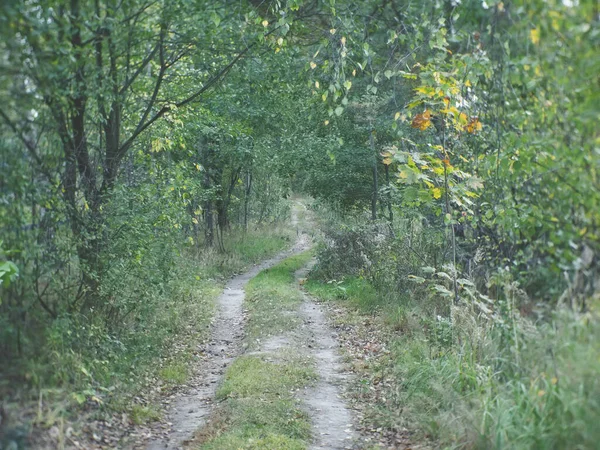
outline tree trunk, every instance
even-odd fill
[[[373,221],[377,220],[377,213],[378,187],[378,182],[377,155],[375,150],[374,137],[375,130],[371,128],[370,135],[370,146],[373,153],[372,175],[373,185],[371,212]]]
[[[387,189],[387,199],[388,215],[388,219],[391,225],[393,222],[392,199],[391,196],[389,170],[389,165],[385,164],[385,174]]]
[[[249,201],[252,185],[252,173],[249,169],[246,174],[246,181],[244,201],[244,231],[247,232],[248,226],[248,211]]]

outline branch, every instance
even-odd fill
[[[192,102],[221,80],[245,54],[249,52],[256,44],[254,43],[249,45],[243,50],[226,66],[222,69],[200,89],[185,99],[175,104],[177,108],[184,106]],[[144,131],[173,108],[169,105],[165,105],[148,120],[144,123],[140,122],[133,134],[123,143],[119,152],[120,155],[124,155],[137,137]],[[151,102],[148,106],[152,106]]]
[[[153,49],[140,64],[138,68],[135,72],[131,77],[132,78],[127,79],[122,87],[119,92],[120,95],[124,94],[124,93],[131,85],[135,80],[142,72],[147,65],[154,57],[156,53],[161,45],[161,39],[156,45]]]
[[[23,143],[29,152],[36,162],[37,164],[42,165],[41,159],[37,153],[34,145],[19,131],[14,123],[10,119],[3,110],[0,110],[0,114],[6,123],[13,132]]]

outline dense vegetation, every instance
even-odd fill
[[[170,383],[185,378],[187,346],[205,332],[222,279],[286,246],[292,236],[277,224],[287,218],[292,191],[312,196],[323,236],[309,289],[322,298],[338,298],[385,323],[393,351],[380,368],[399,389],[372,417],[384,428],[410,427],[435,442],[472,448],[592,448],[600,438],[595,424],[600,416],[599,303],[600,259],[599,10],[594,0],[419,0],[346,1],[34,0],[4,2],[0,23],[0,396],[22,405],[44,393],[72,403],[130,409],[130,399],[155,375]]]

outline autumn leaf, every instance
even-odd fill
[[[423,131],[430,127],[431,125],[431,113],[429,110],[425,110],[423,114],[418,114],[414,117],[411,125],[413,128],[417,128],[422,131]]]
[[[389,166],[393,161],[393,156],[391,152],[389,151],[384,151],[386,152],[382,152],[381,155],[383,158],[382,163],[387,166]]]
[[[482,127],[482,124],[477,117],[473,117],[469,122],[466,127],[467,132],[471,134],[478,132],[476,131],[481,131]]]
[[[531,42],[535,45],[539,44],[540,40],[540,29],[538,28],[534,28],[530,30],[530,38]]]
[[[431,189],[431,192],[435,200],[441,198],[442,193],[441,189],[436,187],[436,188]]]
[[[317,66],[315,62],[311,61],[310,64],[311,69],[315,69]]]

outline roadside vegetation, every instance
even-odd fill
[[[2,366],[3,380],[0,390],[3,394],[5,413],[10,422],[2,424],[10,431],[14,426],[24,437],[31,431],[27,428],[20,429],[23,423],[44,428],[50,428],[79,419],[83,413],[98,419],[108,414],[126,413],[134,424],[145,424],[162,417],[160,397],[186,382],[197,360],[197,347],[208,337],[216,301],[228,277],[288,247],[291,243],[291,236],[284,228],[271,227],[245,233],[241,231],[227,233],[228,252],[182,248],[179,254],[174,253],[171,270],[159,287],[143,292],[144,307],[128,320],[123,319],[117,335],[114,327],[99,320],[91,323],[80,316],[65,316],[55,322],[51,328],[27,337],[44,344],[44,353],[15,366]],[[29,383],[18,390],[14,390],[20,376],[24,376]],[[138,293],[133,291],[130,298],[121,300],[135,301]],[[131,274],[131,284],[139,281]]]
[[[411,249],[391,247],[389,238],[371,246],[348,229],[341,233],[344,223],[336,221],[330,230],[339,240],[351,236],[352,245],[360,246],[364,256],[366,251],[380,252],[376,259],[357,258],[352,262],[344,251],[344,244],[328,234],[318,253],[319,262],[304,286],[311,296],[343,306],[342,312],[334,316],[334,324],[340,329],[348,351],[348,363],[357,375],[352,390],[359,403],[366,404],[364,427],[383,430],[390,435],[408,429],[416,433],[411,436],[412,442],[428,442],[432,445],[465,448],[593,448],[600,437],[596,423],[600,415],[600,384],[599,380],[600,328],[596,303],[590,303],[587,311],[575,311],[564,306],[552,308],[540,302],[533,303],[518,285],[507,277],[494,280],[502,297],[482,303],[462,301],[456,304],[439,294],[439,290],[410,275],[396,278],[392,284],[387,272],[384,284],[376,275],[392,259],[399,273],[409,273],[421,264],[416,254],[427,255],[427,248],[414,241]],[[452,279],[444,273],[438,279],[450,284]]]

